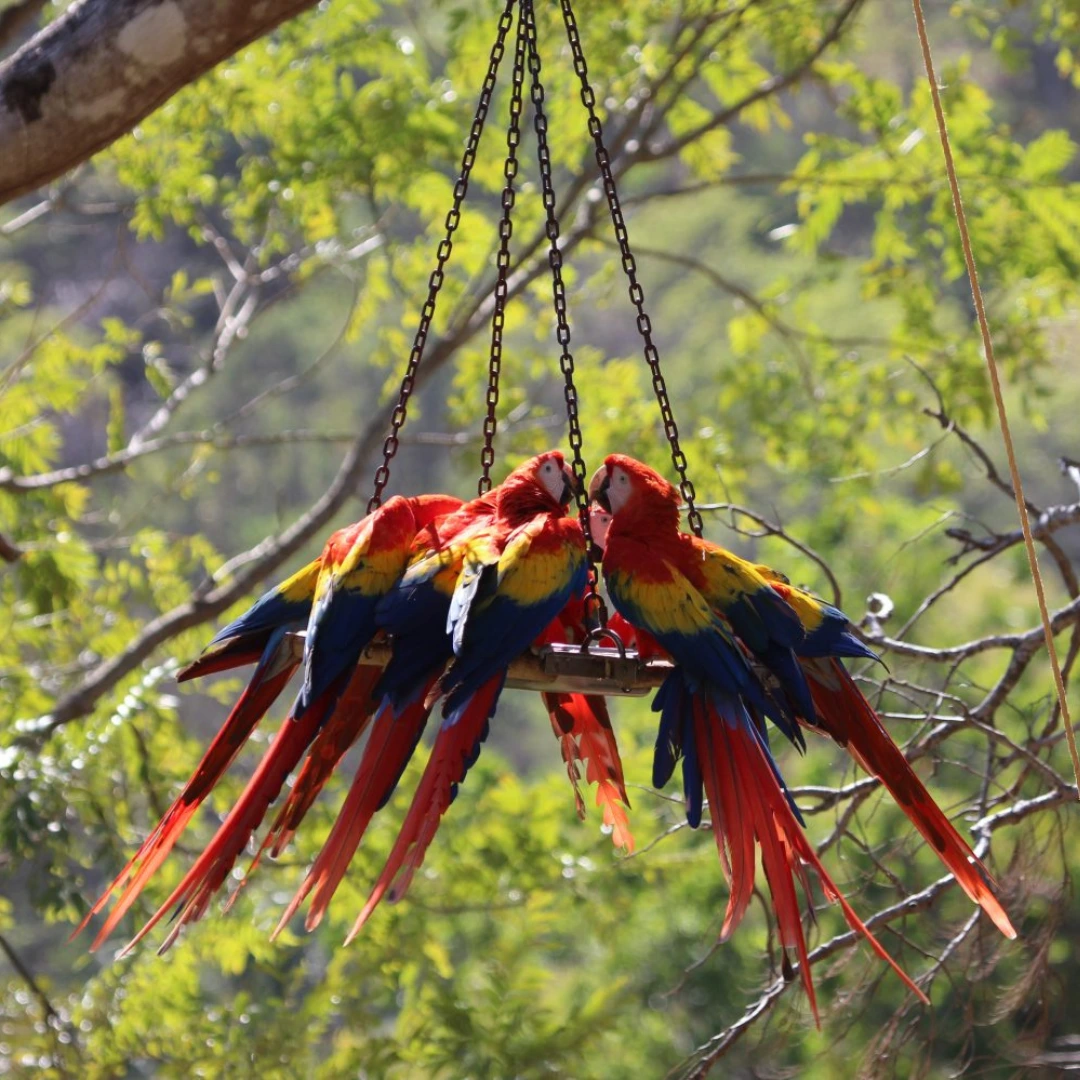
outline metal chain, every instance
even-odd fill
[[[600,171],[624,271],[629,283],[629,296],[637,312],[637,328],[644,341],[644,355],[652,374],[652,384],[660,408],[666,438],[670,445],[672,461],[680,479],[679,489],[687,508],[687,520],[693,532],[700,537],[703,531],[702,518],[695,505],[696,492],[687,472],[687,460],[680,446],[679,433],[674,417],[661,367],[659,352],[652,338],[652,325],[644,307],[644,294],[636,274],[636,261],[630,249],[627,230],[611,166],[610,156],[604,144],[602,126],[596,111],[596,98],[588,80],[588,72],[575,17],[569,0],[559,0],[572,54],[574,69],[580,80],[580,96],[588,114],[588,129],[595,145],[595,155]]]
[[[496,84],[498,69],[505,52],[505,40],[511,26],[516,0],[508,0],[499,21],[497,36],[489,57],[489,63],[463,156],[459,175],[454,187],[452,207],[445,220],[446,232],[437,249],[436,265],[429,279],[428,295],[423,308],[405,374],[400,385],[398,399],[391,417],[390,431],[383,445],[383,458],[374,475],[373,493],[368,503],[367,512],[371,513],[378,508],[390,474],[390,463],[398,450],[400,431],[406,420],[408,403],[415,386],[415,381],[435,312],[438,294],[444,281],[444,269],[453,248],[453,235],[460,222],[460,209],[467,193],[470,176]]]
[[[568,436],[572,457],[572,471],[579,485],[576,498],[580,520],[587,544],[589,574],[584,610],[588,620],[591,607],[600,626],[606,626],[606,609],[597,589],[597,574],[593,559],[593,544],[591,535],[586,485],[587,469],[582,453],[583,441],[580,424],[578,395],[574,378],[575,365],[570,346],[571,333],[567,313],[566,291],[562,275],[563,257],[559,246],[560,228],[556,210],[556,200],[552,177],[552,167],[547,135],[548,123],[544,107],[545,93],[541,80],[541,64],[536,37],[536,27],[532,0],[522,0],[522,19],[525,24],[528,43],[528,64],[531,78],[530,95],[534,110],[534,123],[543,202],[546,214],[546,232],[549,242],[549,260],[552,276],[553,302],[557,325],[556,336],[561,349],[560,366],[564,379],[564,394],[569,430]]]
[[[516,198],[514,184],[519,168],[517,152],[521,140],[520,121],[522,112],[525,65],[525,20],[519,12],[512,73],[509,119],[507,131],[507,154],[504,164],[504,185],[501,202],[502,212],[499,223],[499,247],[497,255],[497,276],[494,292],[494,303],[486,401],[487,411],[483,427],[484,445],[481,454],[481,476],[478,483],[478,494],[482,496],[490,490],[492,485],[490,473],[495,460],[494,439],[497,428],[496,410],[499,399],[499,384],[508,289],[508,273],[510,261],[510,241],[513,229],[512,213]]]

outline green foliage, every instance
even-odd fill
[[[22,1076],[660,1077],[740,1016],[782,969],[762,904],[729,942],[716,944],[726,893],[712,838],[685,829],[676,793],[647,789],[655,719],[643,702],[614,703],[640,852],[616,858],[594,814],[581,826],[545,720],[527,695],[509,696],[405,903],[381,910],[349,950],[337,949],[385,858],[419,772],[414,765],[370,835],[319,932],[267,936],[330,826],[349,778],[335,778],[286,858],[261,868],[227,918],[215,910],[162,960],[145,947],[121,961],[66,941],[71,926],[126,861],[191,771],[241,683],[229,677],[180,694],[172,676],[210,637],[210,621],[173,626],[72,720],[51,731],[54,711],[171,612],[237,570],[224,562],[287,527],[329,488],[349,441],[395,393],[422,306],[496,17],[495,4],[320,4],[188,87],[97,159],[46,223],[10,234],[0,267],[0,536],[21,554],[0,568],[0,860],[7,879],[0,934],[38,977],[3,976],[0,1068]],[[830,564],[854,618],[871,591],[895,601],[894,631],[950,576],[957,545],[945,527],[1013,529],[1011,504],[942,423],[985,435],[992,412],[927,91],[904,74],[919,61],[883,4],[865,9],[790,93],[759,93],[769,77],[805,66],[838,13],[835,3],[631,4],[600,0],[578,14],[607,134],[634,163],[620,179],[649,312],[709,534],[828,596]],[[1020,97],[1035,47],[1053,47],[1058,70],[1076,81],[1074,4],[964,0],[934,26],[954,44],[944,99],[1025,463],[1039,503],[1066,498],[1043,477],[1075,423],[1070,327],[1079,306],[1080,210],[1067,117]],[[1045,964],[1065,987],[1078,976],[1076,911],[1065,903],[1074,846],[1050,812],[995,834],[991,857],[1028,941],[1005,946],[980,924],[933,980],[934,1014],[919,1013],[863,948],[817,966],[825,1029],[817,1034],[794,991],[719,1066],[734,1075],[789,1070],[802,1076],[942,1074],[972,1060],[981,1067],[1071,1028]],[[592,199],[593,156],[554,4],[537,8],[557,189],[576,198],[562,222],[577,382],[589,466],[616,449],[667,469],[671,463],[603,206]],[[492,273],[502,175],[504,83],[477,161],[428,349],[451,342],[452,364],[425,367],[393,474],[399,489],[473,491],[490,331],[477,313]],[[1014,743],[1051,753],[1046,666],[1033,661],[984,732],[958,722],[1003,674],[1009,653],[987,649],[952,670],[929,658],[889,656],[891,683],[878,700],[896,737],[921,739],[943,716],[955,724],[919,765],[942,805],[983,814],[978,796],[1037,797],[1047,779]],[[564,440],[564,404],[533,142],[525,138],[513,247],[539,267],[508,308],[498,444],[503,466]],[[933,883],[941,868],[890,800],[875,795],[809,816],[827,864],[865,916]],[[973,572],[915,623],[909,640],[931,648],[1031,628],[1035,619],[1019,547]],[[915,973],[926,972],[971,913],[954,888],[893,923],[883,942]],[[271,736],[259,731],[134,914],[145,919],[211,833]],[[860,776],[819,740],[780,759],[794,787],[837,788]],[[800,540],[732,532],[727,502],[747,505]],[[88,244],[98,265],[82,272],[75,315],[60,281]],[[77,211],[104,191],[124,209],[104,225]],[[821,906],[815,942],[844,929],[834,908]],[[354,500],[322,532],[360,513]]]

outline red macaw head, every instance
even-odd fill
[[[678,490],[653,469],[626,455],[612,454],[606,458],[603,465],[591,478],[589,490],[590,500],[612,515],[610,524],[633,519],[636,524],[671,524],[672,518],[677,525],[680,499]]]
[[[612,514],[606,510],[597,502],[591,502],[589,509],[589,521],[590,535],[594,544],[602,554],[606,545],[608,531],[612,521]]]
[[[579,488],[576,478],[560,451],[554,450],[536,456],[515,469],[496,490],[500,511],[504,513],[511,508],[534,512],[557,509],[566,509]]]

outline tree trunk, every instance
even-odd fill
[[[65,173],[117,139],[184,86],[239,49],[314,4],[315,0],[78,0],[66,13],[45,28],[0,65],[0,205]]]

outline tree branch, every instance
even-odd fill
[[[42,30],[0,66],[0,205],[43,185],[80,164],[124,134],[183,87],[241,48],[313,5],[315,0],[149,0],[82,0]]]
[[[35,746],[64,725],[90,714],[98,700],[154,653],[157,648],[178,634],[215,617],[245,595],[313,538],[354,493],[364,476],[368,460],[381,445],[394,408],[393,401],[380,408],[356,438],[329,487],[311,507],[288,528],[229,560],[190,600],[151,620],[124,650],[95,667],[80,684],[58,701],[54,709],[31,726],[29,732],[17,740],[18,744]],[[421,387],[474,335],[487,326],[494,303],[492,291],[487,290],[432,349],[419,369],[416,386]],[[519,268],[508,280],[508,299],[520,294],[547,268],[546,260],[538,260],[530,266]],[[592,232],[591,219],[566,235],[565,253],[571,251]]]
[[[650,151],[644,153],[643,160],[653,160],[675,154],[711,132],[727,124],[748,108],[795,85],[807,76],[824,53],[837,42],[865,0],[846,0],[832,24],[813,51],[792,71],[767,80],[760,87],[729,107],[720,111],[696,127]]]

